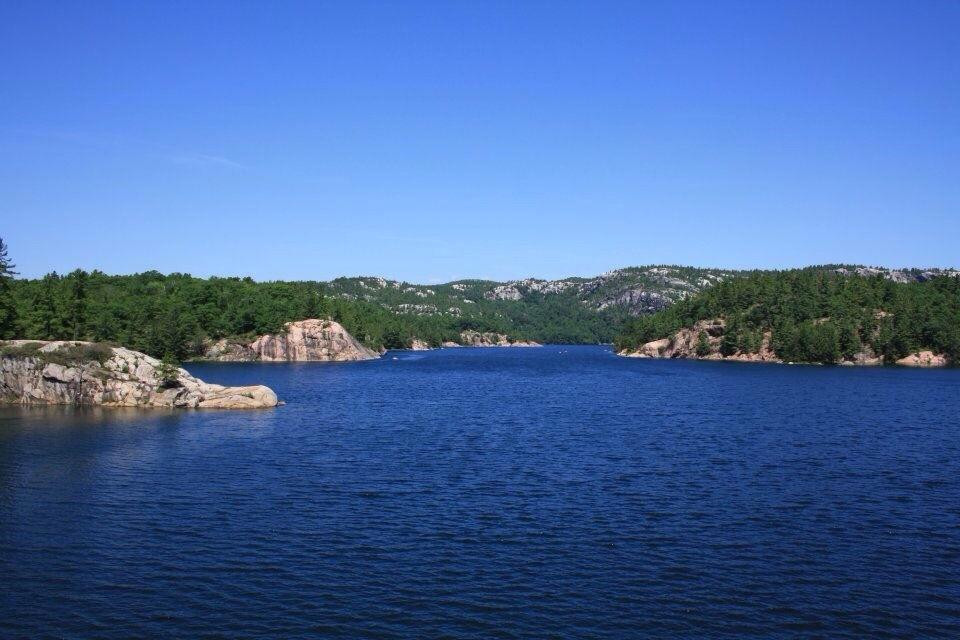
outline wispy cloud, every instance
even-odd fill
[[[80,131],[22,129],[12,129],[13,133],[37,137],[83,147],[90,147],[113,150],[118,152],[137,153],[155,157],[178,165],[200,169],[242,170],[249,168],[236,161],[222,156],[179,149],[166,145],[122,135],[100,132],[94,133]]]
[[[169,157],[169,160],[177,164],[202,168],[220,168],[234,170],[246,169],[244,165],[224,157],[205,154],[196,154],[178,155]]]

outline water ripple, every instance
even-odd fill
[[[9,409],[0,412],[0,637],[436,638],[817,637],[960,638],[960,372],[643,361],[614,358],[602,347],[523,349],[459,349],[344,365],[195,365],[200,377],[225,384],[267,383],[288,405],[256,413]]]

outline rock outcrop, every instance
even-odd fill
[[[413,338],[410,345],[409,349],[415,351],[420,351],[431,350],[432,347],[426,342],[418,338]]]
[[[502,334],[490,332],[481,333],[473,330],[467,330],[460,333],[461,341],[462,346],[487,347],[534,347],[543,346],[538,343],[533,341],[511,340],[506,334]]]
[[[301,361],[353,361],[375,359],[380,355],[359,342],[340,324],[331,320],[309,319],[285,324],[283,333],[263,335],[248,343],[225,340],[218,341],[206,350],[204,359],[222,361],[259,361],[278,362]]]
[[[720,350],[725,328],[724,319],[700,320],[692,327],[683,328],[668,337],[645,343],[637,349],[620,351],[617,355],[640,358],[675,358],[753,362],[784,362],[774,351],[771,345],[772,335],[770,331],[763,332],[759,347],[754,351],[745,352],[737,351],[729,355],[723,355]],[[896,361],[898,365],[921,367],[938,367],[947,366],[948,362],[945,356],[928,351],[921,351]],[[872,351],[869,347],[865,347],[851,358],[840,360],[834,364],[849,366],[875,366],[883,364],[883,359]],[[700,341],[701,332],[705,337],[707,343],[703,346]]]
[[[264,385],[229,387],[207,383],[190,375],[186,370],[165,365],[156,359],[139,352],[120,347],[111,347],[84,342],[40,342],[19,340],[0,343],[0,403],[15,404],[67,404],[135,407],[248,409],[273,407],[278,404],[276,393]]]
[[[944,355],[934,353],[928,350],[924,350],[917,353],[911,354],[901,359],[897,360],[896,364],[904,366],[919,367],[942,367],[948,364]]]

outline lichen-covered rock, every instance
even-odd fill
[[[379,358],[377,353],[363,345],[347,332],[343,326],[331,320],[309,319],[285,324],[283,333],[263,335],[248,344],[221,339],[206,350],[203,359],[223,361],[267,361],[272,362],[295,361],[353,361]]]
[[[93,343],[60,341],[38,342],[21,340],[0,343],[5,352],[0,357],[0,403],[15,404],[71,404],[125,407],[157,407],[247,409],[271,407],[278,405],[277,395],[270,389],[261,385],[230,387],[207,383],[190,375],[186,370],[177,368],[165,375],[160,361],[145,354],[120,347],[99,346],[95,357],[92,349],[86,350]]]

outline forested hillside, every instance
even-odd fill
[[[0,338],[53,339],[80,339],[115,342],[155,355],[183,359],[202,352],[204,343],[223,337],[250,336],[279,331],[285,322],[312,317],[331,317],[371,348],[397,348],[407,346],[416,337],[436,346],[445,341],[458,341],[462,330],[502,333],[518,340],[533,340],[543,343],[609,343],[630,316],[663,308],[728,276],[733,272],[679,267],[658,266],[617,270],[597,277],[550,281],[533,279],[503,283],[475,279],[435,285],[421,285],[370,277],[340,278],[332,281],[256,282],[249,278],[200,278],[178,273],[166,275],[154,271],[130,275],[110,275],[97,271],[75,270],[65,275],[51,273],[40,279],[16,279],[12,271],[2,276],[0,308]]]
[[[722,354],[751,353],[759,349],[765,332],[772,332],[770,345],[782,360],[800,362],[833,362],[852,357],[866,347],[890,363],[919,350],[930,350],[945,355],[954,363],[960,362],[960,275],[915,274],[901,278],[879,271],[873,275],[858,275],[848,268],[820,267],[793,271],[757,273],[727,281],[658,313],[630,321],[615,342],[619,349],[634,350],[651,341],[667,337],[682,328],[694,326],[697,321],[722,318],[726,325],[721,346]]]
[[[126,276],[76,270],[66,275],[51,273],[40,279],[18,279],[0,239],[0,338],[97,340],[117,343],[157,356],[185,359],[203,352],[204,344],[223,337],[248,337],[280,331],[285,322],[314,317],[332,317],[370,348],[402,348],[416,337],[433,345],[458,340],[463,330],[508,334],[513,339],[552,343],[595,343],[616,341],[621,348],[635,347],[700,319],[729,315],[731,340],[749,349],[763,329],[774,330],[778,352],[792,360],[828,360],[836,350],[844,353],[864,342],[891,356],[919,345],[955,353],[957,334],[956,278],[945,277],[943,271],[893,270],[837,265],[782,272],[749,272],[661,265],[620,269],[596,277],[553,280],[528,279],[503,283],[471,279],[435,285],[421,285],[372,277],[339,278],[332,281],[257,282],[249,278],[222,277],[200,278],[178,273],[166,275],[153,271]]]

